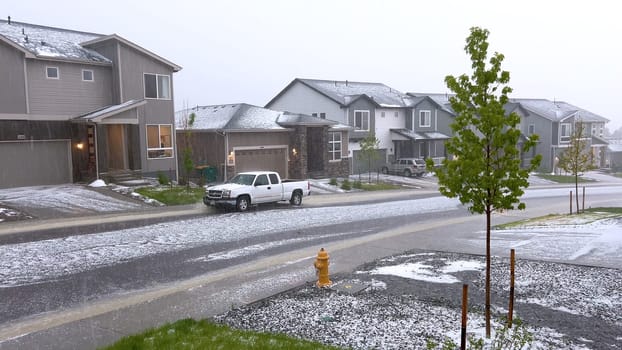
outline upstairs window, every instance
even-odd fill
[[[341,132],[329,132],[328,138],[329,140],[329,148],[328,146],[329,154],[329,161],[337,161],[341,160],[342,150],[342,145]]]
[[[561,123],[560,126],[560,142],[568,142],[570,141],[571,131],[571,124],[569,123]]]
[[[145,98],[160,99],[170,99],[170,75],[151,74],[145,73],[144,76],[144,80]]]
[[[326,119],[326,113],[319,113],[321,119]]]
[[[422,127],[430,127],[431,125],[431,111],[425,110],[421,110],[423,111],[419,111],[419,126]]]
[[[365,111],[361,110],[355,110],[354,115],[354,125],[355,129],[357,129],[361,131],[369,131],[369,120],[370,112],[366,110]]]
[[[534,135],[535,133],[535,124],[529,124],[528,127],[528,136]]]
[[[50,66],[46,66],[46,78],[49,79],[59,79],[59,68],[57,67]]]
[[[147,146],[148,158],[152,159],[155,158],[173,158],[172,125],[168,124],[163,124],[161,125],[147,125]]]
[[[88,81],[90,82],[94,81],[94,74],[93,70],[82,70],[82,81]]]

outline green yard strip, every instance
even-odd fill
[[[184,186],[178,186],[174,187],[166,186],[159,186],[157,187],[143,187],[137,189],[134,191],[142,195],[156,200],[167,205],[179,205],[196,203],[201,201],[205,191],[202,187],[188,189]]]
[[[540,178],[559,183],[575,183],[575,177],[570,175],[560,175],[540,174],[535,175]],[[580,176],[578,179],[579,184],[580,183],[595,182],[595,180],[587,178],[584,178]]]
[[[545,216],[533,218],[497,225],[493,229],[500,230],[520,227],[533,226],[541,226],[553,223],[558,224],[564,224],[563,219],[581,218],[585,219],[582,224],[588,224],[595,221],[610,218],[622,217],[622,208],[618,207],[601,207],[597,208],[592,208],[586,209],[584,213],[578,214],[550,214]],[[572,224],[576,225],[578,223],[574,222]]]
[[[204,320],[198,321],[191,319],[184,319],[171,324],[167,324],[161,327],[148,330],[140,334],[129,336],[121,339],[114,344],[102,349],[109,350],[122,350],[127,349],[137,350],[160,349],[222,349],[233,350],[286,349],[300,350],[329,349],[337,350],[341,348],[324,345],[320,343],[294,338],[281,334],[263,333],[251,331],[236,330],[229,327]]]

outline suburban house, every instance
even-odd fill
[[[350,174],[347,143],[350,127],[332,120],[301,114],[273,110],[243,103],[222,105],[200,106],[176,112],[177,146],[180,172],[185,171],[182,165],[184,158],[184,151],[190,148],[193,164],[199,169],[210,167],[217,170],[217,180],[225,180],[240,172],[250,170],[265,170],[278,171],[283,178],[343,177]]]
[[[111,179],[116,175],[129,173],[150,176],[163,173],[174,179],[178,176],[174,136],[173,73],[179,71],[181,67],[154,53],[115,34],[109,35],[96,34],[10,21],[10,16],[8,21],[0,20],[0,165],[0,188],[85,181],[97,178]]]
[[[333,120],[352,127],[348,141],[348,153],[352,162],[352,171],[356,173],[368,170],[368,163],[359,159],[360,141],[372,133],[379,141],[378,147],[380,156],[373,168],[377,168],[382,163],[401,157],[428,157],[441,160],[444,156],[443,140],[447,139],[449,134],[440,130],[448,130],[448,126],[443,125],[451,112],[430,97],[410,96],[390,87],[380,83],[304,79],[296,78],[266,104],[266,108],[296,112]]]
[[[539,140],[535,148],[531,150],[529,155],[523,155],[523,160],[528,161],[536,154],[542,155],[542,160],[538,172],[561,172],[558,167],[559,155],[570,145],[570,138],[577,122],[582,121],[584,128],[584,138],[591,150],[595,166],[600,168],[608,166],[606,157],[608,143],[604,138],[604,126],[609,120],[603,117],[565,102],[542,99],[530,99],[516,98],[511,100],[505,107],[507,113],[516,112],[521,118],[520,128],[524,137],[528,137],[533,134],[539,135]]]

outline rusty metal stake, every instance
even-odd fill
[[[572,214],[572,199],[573,199],[572,195],[572,191],[570,191],[570,214]]]
[[[582,195],[582,211],[584,214],[585,210],[585,185],[582,190],[583,190]]]
[[[467,318],[468,290],[468,286],[467,284],[463,284],[462,301],[462,311],[461,334],[461,350],[466,350],[467,327]]]
[[[515,281],[515,250],[511,248],[510,263],[510,296],[509,300],[508,321],[508,328],[512,328],[513,316],[514,301]]]

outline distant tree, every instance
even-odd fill
[[[184,176],[184,180],[188,190],[190,187],[190,173],[192,172],[194,165],[192,158],[192,153],[191,136],[192,138],[191,130],[194,124],[196,116],[193,112],[189,114],[186,113],[181,119],[182,125],[183,130],[184,128],[183,139],[183,160]]]
[[[359,159],[367,161],[368,165],[368,182],[371,182],[371,170],[374,162],[380,158],[378,151],[379,141],[372,132],[369,135],[360,141],[360,154]]]
[[[584,135],[585,127],[582,121],[578,120],[574,125],[574,129],[571,133],[568,147],[560,154],[558,166],[575,177],[575,187],[576,209],[577,214],[580,212],[579,208],[578,179],[579,175],[587,171],[595,169],[594,158],[588,143],[588,138]]]
[[[454,135],[446,142],[446,149],[451,156],[444,159],[440,167],[435,167],[431,158],[426,160],[428,169],[437,175],[440,193],[451,198],[458,197],[461,203],[467,205],[471,213],[486,214],[486,303],[485,307],[486,337],[490,339],[490,273],[491,257],[490,248],[491,214],[496,210],[524,209],[526,205],[519,200],[528,184],[528,174],[540,164],[540,156],[535,156],[527,167],[522,168],[520,154],[535,146],[537,135],[531,136],[519,146],[520,131],[518,127],[520,119],[516,113],[506,115],[503,107],[508,101],[507,95],[513,90],[507,85],[510,79],[509,72],[500,70],[504,55],[496,53],[490,58],[487,69],[488,45],[489,30],[473,27],[466,41],[465,51],[470,56],[473,71],[470,77],[465,74],[458,77],[446,76],[445,81],[449,89],[455,93],[450,102],[457,115],[451,126]]]

